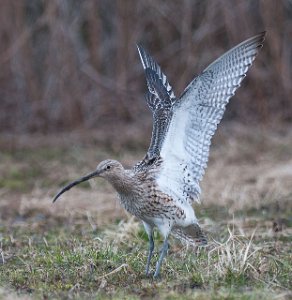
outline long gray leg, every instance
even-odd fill
[[[147,232],[149,240],[149,250],[146,266],[145,272],[147,277],[149,275],[149,271],[151,259],[153,255],[154,246],[153,233],[153,227],[152,227],[148,224],[144,222],[143,223],[144,227],[146,232]]]
[[[157,278],[159,275],[162,262],[167,253],[169,247],[168,240],[168,236],[167,236],[164,241],[163,246],[162,245],[160,256],[156,266],[156,270],[154,274],[154,278]]]

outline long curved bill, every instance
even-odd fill
[[[53,202],[53,203],[65,192],[69,190],[73,187],[77,185],[82,182],[86,181],[90,179],[98,176],[99,175],[99,171],[95,171],[77,180],[70,183],[61,189],[58,194],[54,197]]]

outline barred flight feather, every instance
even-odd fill
[[[211,139],[215,132],[223,116],[227,104],[245,76],[263,42],[265,33],[262,33],[243,42],[230,50],[216,60],[205,69],[202,74],[195,78],[187,87],[178,101],[176,101],[173,107],[173,114],[161,148],[161,155],[163,162],[161,171],[157,179],[157,183],[163,192],[167,193],[177,199],[177,201],[184,203],[197,200],[200,193],[199,182],[202,178],[208,161]]]

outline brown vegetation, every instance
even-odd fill
[[[0,221],[6,219],[13,219],[17,216],[29,218],[39,212],[48,217],[64,218],[64,222],[78,222],[79,217],[87,219],[93,218],[96,225],[109,224],[118,218],[125,218],[126,214],[119,204],[114,190],[102,179],[90,181],[90,186],[85,187],[79,186],[64,194],[60,200],[52,205],[52,197],[62,185],[94,170],[97,164],[102,160],[108,158],[119,159],[127,168],[133,165],[144,156],[148,141],[141,137],[135,136],[134,141],[127,137],[122,144],[109,142],[112,137],[98,131],[66,134],[52,135],[45,138],[35,135],[19,137],[5,136],[0,137],[0,146],[3,150],[0,158]],[[256,129],[230,124],[218,130],[211,148],[210,159],[206,173],[202,182],[202,205],[196,206],[196,211],[200,212],[205,210],[223,221],[225,217],[221,215],[221,207],[225,208],[231,216],[235,211],[247,210],[275,210],[276,218],[281,218],[282,212],[291,206],[291,189],[292,167],[291,153],[292,143],[292,133],[291,128],[280,132]],[[127,132],[134,135],[129,126],[125,126]],[[217,229],[213,224],[210,228]]]
[[[47,132],[76,128],[94,128],[106,122],[118,119],[124,122],[133,122],[137,121],[150,122],[150,115],[145,113],[147,108],[143,100],[143,94],[146,90],[143,73],[134,43],[139,42],[149,50],[163,67],[178,95],[192,78],[197,73],[218,56],[237,43],[263,30],[268,30],[265,46],[257,59],[256,65],[251,71],[237,95],[240,101],[233,101],[228,110],[227,117],[240,119],[244,122],[259,121],[264,123],[278,121],[292,121],[291,85],[292,79],[291,43],[292,27],[292,2],[287,0],[217,1],[164,1],[142,0],[110,1],[98,0],[76,1],[2,0],[1,4],[0,17],[0,130],[18,132]]]

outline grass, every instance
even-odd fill
[[[100,159],[105,158],[106,148],[101,148],[97,154],[93,145],[71,147],[39,146],[30,148],[17,146],[14,150],[3,150],[0,154],[0,175],[0,299],[203,299],[291,299],[292,271],[291,232],[292,222],[291,207],[292,199],[289,168],[291,161],[287,151],[292,147],[290,137],[262,138],[258,143],[256,138],[241,134],[237,142],[221,136],[227,146],[215,147],[211,157],[209,169],[203,183],[203,204],[195,207],[196,213],[209,238],[209,246],[200,249],[188,248],[172,238],[170,251],[164,262],[160,280],[147,279],[144,274],[148,244],[147,236],[138,221],[124,213],[118,205],[111,187],[102,181],[92,182],[87,186],[79,187],[65,194],[60,201],[52,205],[51,200],[59,185],[90,171]],[[144,154],[132,149],[118,159],[130,164]],[[159,233],[155,232],[155,255],[152,261],[153,272],[162,240]],[[245,143],[244,150],[240,150],[241,143]],[[111,152],[109,156],[116,157],[115,152]],[[266,147],[261,147],[264,139]]]
[[[144,272],[146,257],[147,242],[141,226],[133,218],[128,221],[99,231],[93,230],[91,224],[75,225],[66,228],[53,226],[48,228],[45,224],[27,221],[26,226],[20,225],[14,225],[9,229],[1,227],[1,250],[4,255],[4,262],[0,268],[0,281],[18,292],[32,295],[36,298],[69,298],[80,299],[93,298],[102,299],[123,297],[127,299],[146,298],[178,299],[224,299],[273,299],[279,292],[287,295],[291,282],[291,264],[290,241],[282,241],[273,236],[262,241],[260,232],[264,228],[258,228],[259,235],[256,230],[243,236],[237,228],[232,230],[221,223],[220,230],[224,232],[225,239],[220,241],[211,241],[207,248],[197,249],[186,249],[172,239],[172,247],[163,267],[161,280],[156,281],[145,277]],[[162,242],[156,234],[156,246]],[[157,253],[153,260],[153,269],[157,258]]]

